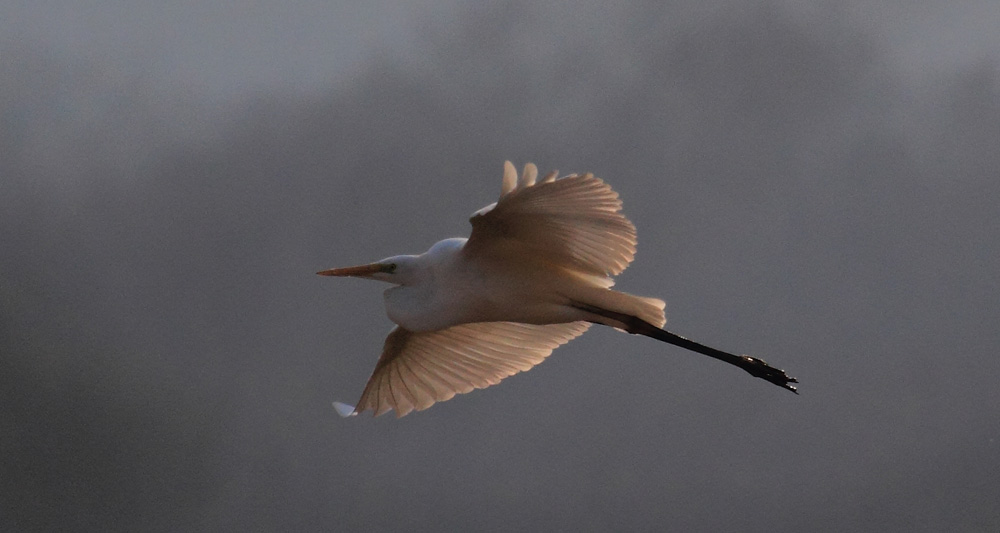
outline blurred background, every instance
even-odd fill
[[[0,530],[334,530],[1000,531],[1000,274],[1000,11],[992,0],[915,1],[645,0],[627,3],[498,1],[302,2],[158,2],[5,2],[0,18]],[[638,260],[617,281],[621,290],[667,299],[668,329],[719,348],[762,357],[801,380],[798,397],[706,357],[604,328],[593,329],[530,372],[406,417],[339,419],[330,402],[357,400],[391,326],[382,309],[380,283],[316,277],[316,270],[422,251],[441,238],[469,234],[468,215],[497,198],[504,158],[567,172],[593,172],[613,185],[640,233]]]

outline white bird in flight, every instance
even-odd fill
[[[352,416],[371,408],[376,416],[395,409],[397,418],[477,388],[485,388],[543,361],[555,348],[584,333],[591,324],[601,324],[670,343],[733,364],[762,379],[794,392],[796,379],[754,357],[727,353],[695,342],[665,330],[664,301],[611,290],[614,275],[621,273],[635,257],[636,228],[621,212],[620,198],[606,183],[590,174],[563,176],[553,171],[539,180],[536,165],[527,164],[519,179],[514,165],[506,161],[499,201],[473,213],[471,237],[441,240],[423,254],[394,256],[366,265],[320,271],[319,275],[360,277],[393,283],[383,294],[387,315],[396,325],[387,336],[382,353],[356,407],[334,401],[338,414]]]

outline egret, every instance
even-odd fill
[[[387,315],[395,325],[356,406],[333,402],[342,417],[372,409],[377,416],[394,409],[398,418],[477,388],[486,388],[517,372],[526,371],[543,361],[555,348],[584,333],[593,323],[656,339],[736,365],[752,375],[796,393],[795,378],[757,358],[717,350],[665,330],[664,301],[611,290],[614,275],[621,273],[635,257],[636,227],[621,213],[621,200],[611,187],[591,174],[561,176],[554,171],[539,179],[537,167],[529,162],[519,177],[511,162],[506,161],[499,200],[471,215],[471,237],[441,240],[423,254],[394,256],[366,265],[319,271],[318,275],[359,277],[392,283],[383,295]]]

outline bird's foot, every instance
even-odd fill
[[[750,374],[798,394],[797,389],[790,383],[798,383],[797,379],[788,375],[782,370],[772,367],[764,361],[760,359],[745,355],[741,355],[740,358],[744,363],[739,366]]]

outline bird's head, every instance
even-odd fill
[[[340,268],[335,268],[317,272],[318,275],[330,276],[363,278],[387,282],[395,284],[404,284],[408,278],[407,273],[413,270],[415,256],[393,256],[370,264]]]

